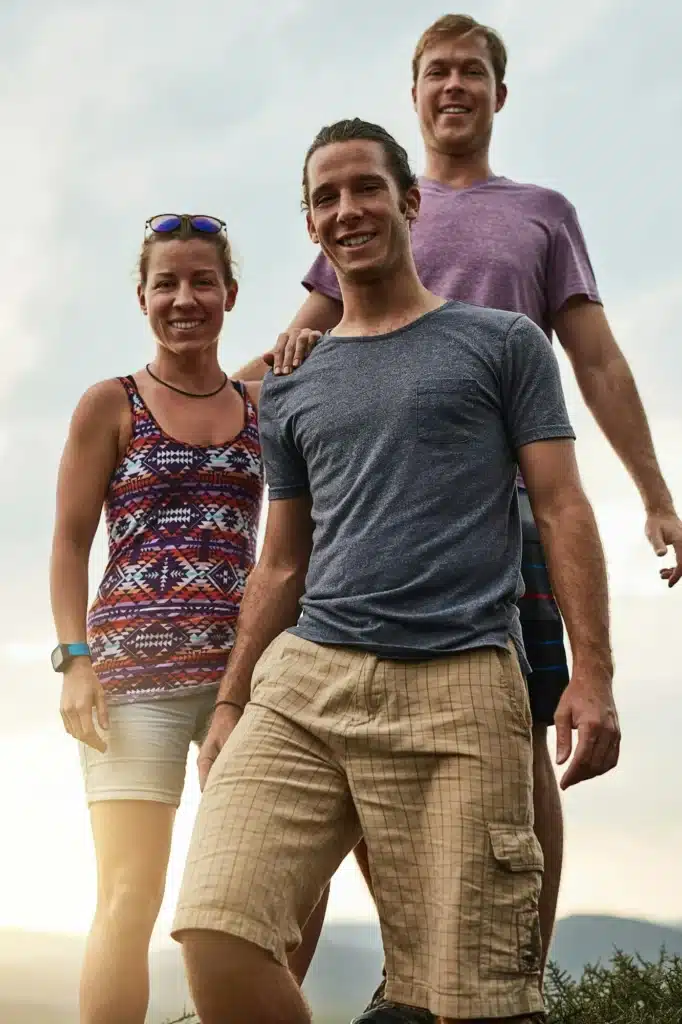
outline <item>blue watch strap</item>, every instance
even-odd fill
[[[65,644],[69,654],[74,657],[83,656],[90,656],[90,649],[88,643],[76,643],[72,644]]]

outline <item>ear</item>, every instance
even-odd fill
[[[232,281],[229,287],[228,285],[224,308],[226,312],[230,312],[234,308],[238,293],[238,285],[236,281]]]
[[[306,223],[309,236],[311,240],[314,244],[319,244],[319,237],[314,226],[312,218],[309,210],[306,214]]]
[[[496,98],[495,113],[499,113],[504,106],[507,98],[508,92],[506,84],[502,83],[496,88]]]
[[[410,188],[405,195],[404,199],[406,219],[408,223],[415,221],[419,213],[421,201],[421,194],[419,188],[415,185]]]
[[[144,315],[148,315],[145,293],[141,283],[138,283],[137,288],[137,292],[138,302],[141,310]]]
[[[412,86],[411,93],[413,108],[416,112],[417,108],[417,89],[416,84]]]

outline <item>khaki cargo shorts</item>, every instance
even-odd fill
[[[317,645],[284,632],[268,647],[253,675],[251,702],[213,767],[199,808],[172,934],[198,929],[224,932],[259,945],[281,962],[300,942],[301,929],[342,860],[365,835],[386,957],[387,998],[449,1017],[507,1017],[543,1009],[538,983],[541,952],[538,915],[543,856],[532,827],[532,761],[531,722],[526,685],[513,649],[482,648],[424,662],[396,662],[347,648]]]

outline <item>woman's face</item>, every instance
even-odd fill
[[[187,355],[194,351],[200,351],[216,344],[222,329],[225,311],[231,310],[236,299],[237,283],[225,284],[223,267],[220,256],[214,244],[201,238],[156,241],[150,248],[146,284],[138,286],[138,296],[143,312],[148,315],[151,327],[159,344],[169,351],[179,355]]]

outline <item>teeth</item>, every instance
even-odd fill
[[[371,240],[373,236],[370,234],[361,235],[355,236],[341,240],[340,244],[346,247],[354,247],[362,245]]]
[[[195,320],[193,321],[172,321],[171,326],[181,330],[188,330],[193,329],[200,325],[203,322],[199,320]]]
[[[448,113],[469,113],[469,108],[459,105],[453,105],[442,108],[441,112]]]

